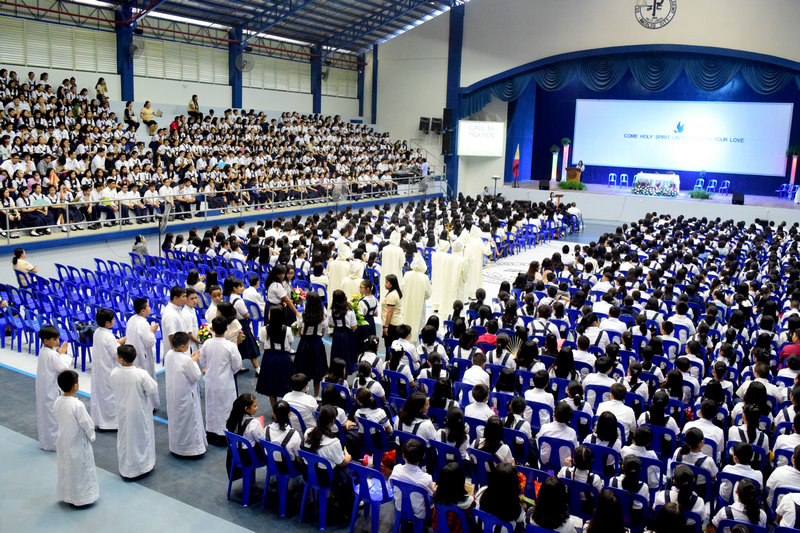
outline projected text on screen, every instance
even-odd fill
[[[505,124],[501,122],[488,122],[459,120],[458,147],[457,152],[459,156],[503,157],[504,153],[505,144],[504,140]]]
[[[576,100],[573,162],[581,160],[587,165],[664,170],[701,171],[736,174],[783,176],[786,171],[786,150],[788,145],[794,104],[787,103],[683,102],[667,101]]]

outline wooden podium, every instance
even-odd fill
[[[581,171],[577,168],[571,167],[566,169],[566,181],[571,182],[581,182]]]

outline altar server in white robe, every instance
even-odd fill
[[[349,273],[350,264],[349,260],[352,255],[350,247],[347,242],[341,242],[337,249],[337,257],[328,263],[327,275],[328,279],[327,293],[329,296],[328,301],[329,308],[333,300],[331,296],[335,290],[341,290],[345,279]]]
[[[431,278],[432,292],[430,302],[434,312],[438,312],[447,309],[442,306],[442,296],[445,291],[445,287],[449,282],[445,276],[445,271],[444,266],[449,255],[450,245],[447,240],[440,240],[437,245],[437,250],[431,254]]]
[[[188,288],[186,291],[186,302],[181,311],[183,323],[185,327],[182,331],[188,333],[190,337],[189,351],[193,352],[198,350],[200,345],[197,336],[199,329],[198,317],[195,309],[198,302],[198,294],[194,289]]]
[[[151,309],[149,302],[146,298],[136,298],[133,303],[134,313],[128,320],[126,324],[126,331],[127,343],[135,347],[137,356],[133,366],[143,369],[155,380],[155,352],[156,340],[155,333],[159,327],[158,323],[149,324],[146,317],[150,315]],[[160,408],[160,399],[156,397],[154,403],[155,408]]]
[[[465,301],[466,297],[466,286],[467,268],[466,259],[463,255],[464,249],[464,242],[460,240],[455,240],[452,245],[452,253],[447,255],[444,261],[443,266],[444,278],[447,282],[442,284],[441,290],[442,294],[441,297],[440,312],[444,315],[448,314],[452,310],[453,302],[457,300]],[[438,291],[438,285],[433,288]]]
[[[482,240],[482,233],[476,225],[472,225],[467,239],[465,243],[465,256],[467,260],[467,297],[474,298],[476,290],[482,286],[483,282],[483,267],[484,257],[489,255],[491,251],[490,245]]]
[[[427,266],[421,254],[417,253],[412,261],[412,270],[405,273],[401,286],[401,291],[403,295],[403,311],[406,318],[406,322],[411,328],[411,338],[416,339],[418,335],[420,327],[425,321],[426,301],[431,295],[431,282],[426,273]]]
[[[182,309],[186,302],[186,289],[179,286],[173,286],[170,291],[170,301],[167,305],[163,307],[161,321],[162,338],[161,355],[165,355],[172,347],[170,337],[179,331],[186,331],[183,320]]]
[[[406,259],[404,249],[400,246],[401,238],[399,230],[394,229],[390,235],[389,240],[389,244],[385,246],[381,252],[381,280],[385,280],[388,275],[393,274],[399,279],[402,279],[403,275],[402,269]],[[387,292],[383,282],[380,285],[381,289],[380,291],[382,301]]]
[[[99,493],[92,444],[95,440],[94,422],[81,401],[75,396],[79,388],[78,373],[69,369],[60,373],[57,379],[59,388],[64,394],[55,401],[54,408],[58,429],[57,450],[57,496],[59,500],[77,506],[83,506],[95,502],[99,497]]]
[[[51,325],[41,326],[38,336],[43,345],[38,356],[35,382],[36,398],[37,431],[40,449],[48,451],[56,451],[56,445],[58,434],[58,426],[54,409],[54,403],[60,397],[62,392],[57,383],[58,376],[61,372],[70,368],[71,358],[66,355],[67,349],[67,342],[60,344],[60,334],[57,327]]]
[[[224,435],[225,425],[234,401],[237,397],[237,390],[234,377],[242,367],[242,360],[238,348],[235,344],[224,337],[228,324],[228,319],[218,315],[212,322],[214,337],[204,342],[201,348],[199,361],[202,368],[206,370],[205,385],[206,431],[209,435],[209,441],[224,443]]]
[[[153,398],[158,395],[158,384],[145,370],[133,366],[136,359],[136,349],[128,344],[124,344],[117,349],[120,366],[113,370],[110,381],[117,401],[117,418],[118,422],[117,447],[120,475],[125,478],[135,478],[150,472],[154,468],[156,459],[153,420]]]
[[[349,264],[349,272],[347,277],[342,281],[342,289],[349,300],[354,296],[360,295],[360,285],[363,280],[364,263],[360,261],[351,261]]]
[[[181,456],[199,456],[206,452],[207,442],[202,415],[199,383],[202,373],[197,362],[201,356],[199,351],[189,352],[190,338],[186,332],[177,332],[173,337],[174,349],[165,356],[165,371],[166,397],[168,420],[169,449],[174,454]]]
[[[99,327],[95,331],[93,336],[91,378],[90,413],[97,427],[102,430],[117,430],[117,406],[110,378],[112,371],[118,367],[117,356],[117,348],[126,341],[126,336],[118,340],[111,330],[114,324],[115,316],[112,310],[104,308],[97,312],[96,321]]]

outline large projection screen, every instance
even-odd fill
[[[772,176],[784,176],[786,171],[786,151],[788,146],[794,104],[788,103],[691,102],[669,101],[593,100],[579,99],[576,103],[573,162],[582,160],[586,165],[684,171],[704,171],[720,173]]]

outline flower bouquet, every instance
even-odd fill
[[[302,301],[306,299],[306,292],[300,288],[297,287],[292,289],[290,293],[290,297],[294,305],[296,306]]]
[[[210,325],[207,323],[201,326],[198,331],[197,337],[201,344],[212,337],[213,337],[213,333],[212,333]]]
[[[299,331],[299,327],[298,322],[297,323],[296,321],[292,323],[290,327],[292,332],[293,336],[297,337]]]
[[[364,297],[365,296],[359,295],[354,295],[349,302],[351,308],[354,312],[356,316],[358,326],[362,326],[369,325],[369,323],[361,312],[359,306],[359,304]]]
[[[649,196],[670,197],[674,197],[678,195],[677,187],[673,184],[666,185],[658,184],[652,184],[642,180],[635,182],[631,190],[632,194]]]

